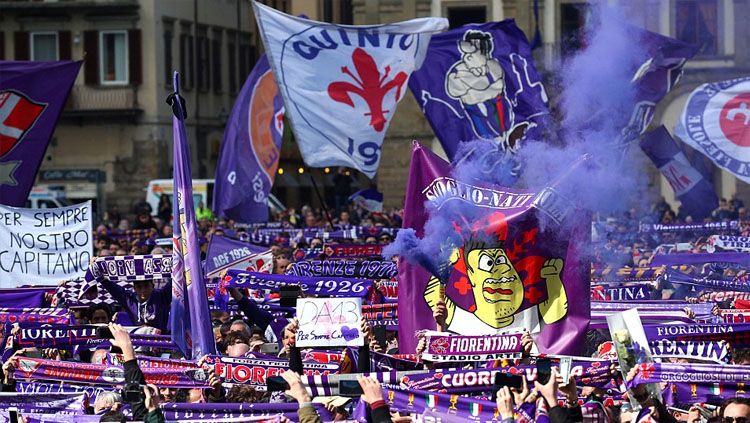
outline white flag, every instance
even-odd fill
[[[393,24],[355,26],[331,24],[290,16],[254,1],[255,14],[267,55],[285,104],[285,108],[305,163],[311,167],[345,166],[357,169],[372,178],[378,167],[383,139],[398,102],[407,90],[408,77],[422,64],[432,33],[447,29],[449,23],[443,18],[421,18]]]
[[[738,178],[750,184],[750,76],[731,80],[704,84],[695,89],[690,95],[680,120],[675,129],[675,135],[687,144],[707,156],[718,166],[734,174]]]

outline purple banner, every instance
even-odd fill
[[[120,388],[76,384],[61,382],[56,383],[36,381],[32,382],[16,381],[16,390],[18,393],[31,394],[77,394],[85,393],[89,398],[89,403],[94,404],[98,395],[104,392],[110,392],[118,390]]]
[[[289,361],[273,357],[265,357],[257,354],[258,357],[225,357],[209,356],[206,360],[206,364],[213,366],[216,374],[226,383],[232,383],[247,384],[255,386],[259,390],[265,390],[267,377],[279,376],[280,374],[289,369]],[[308,375],[325,375],[338,372],[339,368],[338,363],[321,363],[305,362],[303,365],[304,373]]]
[[[292,403],[165,403],[160,405],[166,421],[203,421],[208,422],[220,419],[235,421],[255,421],[261,419],[268,421],[273,417],[284,417],[294,422],[299,421],[298,411],[299,403]],[[320,419],[325,422],[333,421],[333,417],[323,404],[314,403],[313,406]]]
[[[7,417],[7,411],[9,407],[15,407],[23,415],[27,413],[34,414],[54,414],[58,417],[66,416],[71,421],[75,415],[84,414],[87,398],[86,394],[71,393],[41,394],[37,393],[29,394],[14,392],[4,392],[0,394],[0,409],[5,415],[1,417]]]
[[[376,258],[381,258],[382,256],[383,245],[369,244],[326,244],[323,249],[324,255],[329,258],[349,258],[353,257]]]
[[[51,360],[23,357],[19,357],[14,375],[16,379],[37,379],[81,383],[88,383],[98,385],[125,384],[123,367],[115,366],[83,363],[77,362]],[[202,369],[176,369],[154,368],[142,368],[147,383],[159,386],[166,386],[180,388],[206,387],[208,377],[206,372]]]
[[[70,324],[73,320],[69,314],[68,310],[63,308],[0,308],[0,324],[10,323],[25,322],[53,323]]]
[[[728,363],[730,355],[729,350],[729,346],[726,342],[698,341],[655,340],[649,342],[649,346],[654,357],[664,357],[681,358],[705,360]]]
[[[53,348],[66,348],[77,345],[88,346],[110,345],[108,340],[96,338],[97,325],[83,325],[73,326],[65,324],[20,323],[20,331],[16,336],[19,347]],[[163,348],[170,349],[175,347],[169,335],[130,334],[131,339],[134,346],[139,347]]]
[[[396,264],[390,261],[368,260],[309,260],[297,262],[293,264],[287,273],[292,275],[309,276],[328,276],[351,277],[374,279],[385,279],[395,277],[398,273]]]
[[[663,277],[665,281],[672,283],[682,284],[708,289],[724,291],[750,292],[750,284],[733,280],[711,279],[704,277],[699,277],[688,275],[672,270],[668,270]]]
[[[211,325],[211,320],[201,262],[192,190],[192,176],[189,146],[185,126],[186,115],[184,101],[179,94],[179,73],[174,71],[173,80],[174,93],[170,97],[173,114],[173,211],[174,215],[173,234],[174,247],[172,257],[172,300],[170,314],[170,328],[173,341],[188,359],[195,358],[203,355],[216,353],[216,346]]]
[[[638,365],[638,371],[634,379],[628,382],[626,386],[631,387],[639,384],[668,382],[677,383],[699,383],[746,384],[750,383],[750,367],[741,365],[713,364],[687,363],[646,363]]]
[[[712,222],[693,224],[655,224],[641,223],[639,226],[639,232],[686,232],[703,233],[708,234],[717,231],[737,231],[740,227],[740,221],[722,221],[720,222]]]
[[[230,219],[245,223],[263,222],[268,220],[268,196],[274,181],[280,155],[281,142],[284,131],[284,107],[265,54],[260,58],[246,80],[234,104],[224,134],[218,163],[216,168],[213,209],[218,217]]]
[[[242,271],[230,268],[220,283],[227,288],[246,288],[258,290],[263,289],[279,290],[280,287],[290,285],[299,285],[304,293],[312,295],[346,297],[365,297],[372,287],[374,281],[367,279],[359,279],[344,277],[314,276],[305,276],[283,275]]]
[[[650,299],[650,295],[651,285],[647,284],[637,284],[635,285],[610,287],[612,286],[595,286],[591,288],[591,301],[625,301],[646,300]]]
[[[430,331],[424,333],[426,341],[426,348],[422,355],[423,360],[442,362],[486,361],[507,358],[516,358],[520,356],[523,350],[521,343],[522,333],[511,334],[472,336],[460,336]]]
[[[447,308],[446,330],[460,335],[484,335],[525,328],[537,334],[535,341],[542,351],[561,354],[574,353],[583,346],[589,315],[589,264],[582,261],[578,253],[576,241],[559,238],[554,230],[540,231],[537,213],[543,209],[555,216],[566,215],[573,210],[547,210],[555,195],[549,190],[540,195],[494,186],[477,186],[463,183],[451,177],[451,166],[416,142],[413,149],[406,195],[404,228],[413,228],[417,237],[424,237],[428,212],[425,205],[429,200],[433,209],[452,204],[470,203],[483,212],[484,217],[472,224],[471,234],[461,234],[463,245],[452,251],[446,280],[433,269],[427,270],[421,265],[413,264],[402,257],[399,264],[399,345],[402,352],[415,351],[417,341],[415,331],[436,328],[432,310],[444,291]],[[582,229],[571,232],[583,237],[588,231]],[[434,251],[432,260],[442,252]],[[568,302],[574,302],[576,307],[568,307]],[[438,266],[425,263],[429,268]]]
[[[45,294],[51,290],[48,288],[34,288],[30,289],[22,289],[0,290],[0,303],[3,307],[16,308],[38,308],[43,307],[45,300]]]
[[[218,276],[221,271],[227,269],[239,269],[249,271],[264,272],[268,272],[272,271],[272,255],[268,248],[253,245],[245,242],[239,241],[223,236],[216,235],[211,237],[208,248],[204,265],[205,277],[210,278]]]
[[[37,61],[0,61],[0,129],[0,198],[0,204],[18,207],[23,207],[27,199],[43,157],[81,65],[83,61],[59,61],[55,62]]]

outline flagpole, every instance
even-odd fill
[[[309,175],[313,185],[314,189],[319,200],[320,201],[325,214],[326,218],[332,229],[334,228],[333,222],[325,202],[319,190],[316,182],[311,172],[310,171]]]

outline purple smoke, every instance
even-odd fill
[[[620,143],[623,131],[628,124],[635,105],[635,87],[631,80],[635,72],[648,56],[646,50],[637,43],[633,27],[626,23],[620,11],[600,4],[594,6],[593,17],[585,30],[586,48],[568,59],[556,73],[559,77],[558,124],[547,131],[560,139],[531,140],[526,139],[516,155],[498,149],[485,139],[462,144],[453,175],[460,180],[508,186],[518,179],[516,186],[537,192],[553,183],[559,193],[584,212],[622,212],[634,201],[646,201],[646,180],[642,167],[642,156],[636,148],[621,148]],[[388,251],[392,254],[401,254],[411,261],[420,264],[432,273],[444,263],[452,247],[462,244],[460,234],[470,230],[470,225],[486,211],[466,202],[456,201],[451,206],[431,211],[423,239],[418,239],[413,231],[401,231]],[[515,166],[506,159],[512,156],[521,166],[520,180],[515,173]]]

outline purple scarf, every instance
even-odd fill
[[[287,273],[292,275],[307,276],[329,276],[352,277],[375,279],[388,279],[397,276],[397,269],[396,264],[390,261],[368,260],[309,260],[297,262],[293,264]]]

